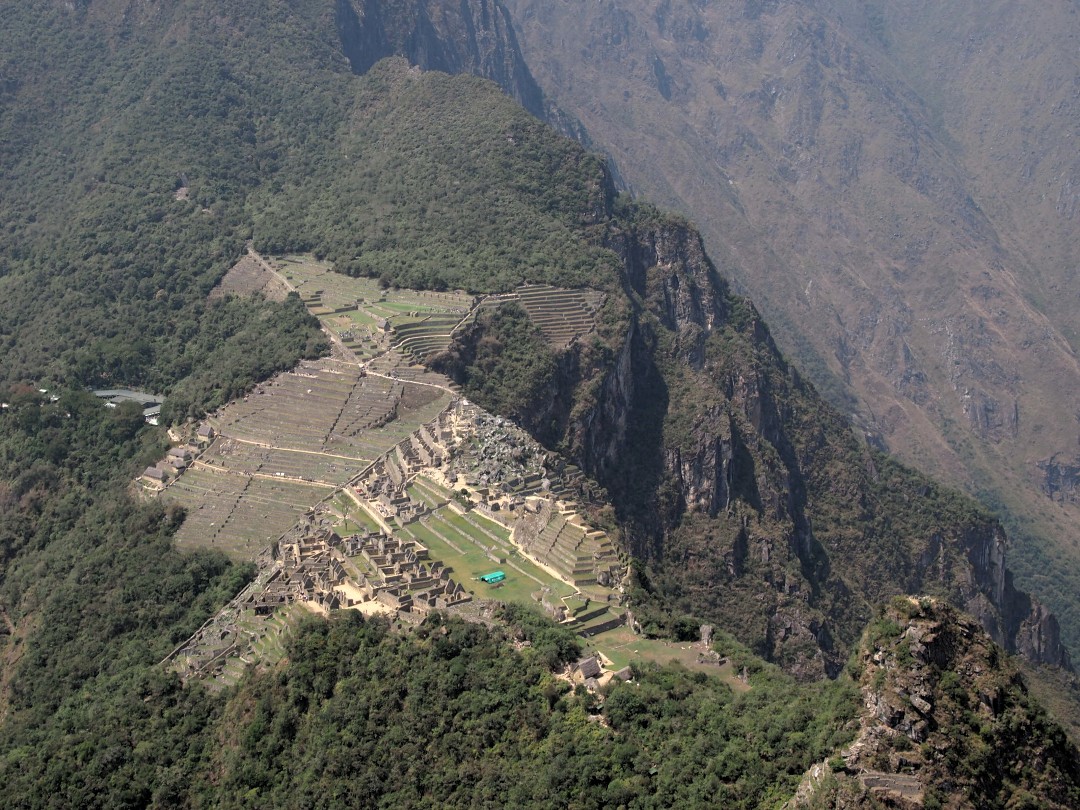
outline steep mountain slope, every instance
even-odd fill
[[[872,37],[922,98],[943,131],[954,141],[957,155],[972,179],[975,197],[1013,249],[1028,258],[1025,290],[1076,349],[1077,344],[1076,306],[1080,299],[1076,283],[1080,246],[1076,225],[1080,160],[1073,142],[1079,109],[1075,88],[1080,62],[1075,45],[1080,25],[1076,3],[1060,0],[1041,4],[1035,14],[1010,2],[968,2],[933,3],[916,1],[892,3],[833,3],[856,26],[870,26],[864,37]]]
[[[730,295],[689,226],[619,199],[601,162],[556,135],[480,79],[412,71],[401,61],[386,61],[357,79],[343,56],[327,49],[336,25],[333,16],[278,10],[296,42],[308,41],[318,70],[298,70],[289,93],[309,87],[308,106],[326,99],[317,128],[280,98],[268,76],[292,59],[286,48],[256,60],[246,48],[265,36],[256,25],[227,30],[235,46],[214,52],[216,17],[196,2],[184,20],[191,33],[176,35],[171,11],[146,8],[120,24],[97,5],[65,14],[115,37],[117,24],[137,40],[141,57],[165,71],[132,79],[156,89],[108,130],[119,144],[140,132],[134,165],[106,169],[135,179],[144,160],[157,166],[190,104],[175,90],[194,78],[189,70],[217,71],[222,108],[239,122],[241,138],[222,134],[238,151],[227,164],[207,162],[191,143],[171,154],[188,194],[173,194],[177,180],[163,176],[154,190],[166,224],[206,216],[190,198],[221,206],[216,227],[251,228],[257,247],[271,251],[314,249],[350,272],[378,276],[387,284],[499,292],[522,282],[596,287],[607,293],[593,336],[552,353],[550,363],[504,368],[500,377],[532,393],[528,406],[513,414],[546,443],[565,452],[609,490],[629,548],[651,564],[637,596],[644,625],[667,630],[684,613],[715,619],[769,657],[808,677],[837,671],[875,602],[896,592],[930,590],[974,611],[1002,644],[1054,665],[1067,661],[1053,616],[1012,589],[1005,572],[1003,535],[993,521],[972,506],[857,446],[846,425],[782,359],[752,306]],[[91,353],[53,361],[87,381],[148,369],[168,385],[168,367],[153,353],[117,367]],[[188,36],[204,36],[213,69],[187,55]],[[174,302],[149,288],[129,303],[150,311]],[[98,255],[122,267],[130,245],[106,240]],[[9,280],[29,291],[49,274],[47,263],[41,271],[14,273]],[[174,349],[171,331],[159,328],[154,343],[167,358]],[[156,37],[178,57],[170,62],[144,49]],[[20,346],[37,324],[15,320]],[[137,195],[125,203],[136,217],[148,216]],[[90,225],[57,222],[81,239]],[[483,323],[465,341],[484,343]],[[197,292],[205,281],[173,279]],[[80,210],[96,211],[99,201],[91,196]],[[146,226],[147,242],[160,235]]]
[[[1080,377],[1070,320],[1071,169],[1068,58],[1043,71],[1076,25],[1067,4],[1053,4],[1037,28],[1058,27],[1055,50],[1026,62],[1019,77],[1004,68],[1010,31],[1026,29],[1021,21],[1008,22],[1016,4],[982,4],[965,15],[952,4],[868,4],[785,1],[701,4],[684,0],[617,0],[577,5],[512,0],[511,7],[530,68],[551,100],[578,118],[632,187],[695,218],[722,270],[759,303],[783,344],[830,397],[901,456],[1008,509],[1026,532],[1019,553],[1028,586],[1038,585],[1068,617],[1069,637],[1080,639],[1071,597],[1080,567],[1071,538],[1080,528],[1080,510],[1056,492],[1072,492],[1077,429],[1073,413]],[[1038,133],[1013,124],[1044,95],[1054,112],[1038,118]]]
[[[526,66],[518,45],[509,15],[504,6],[494,0],[468,0],[457,5],[423,0],[384,2],[380,0],[338,0],[334,12],[341,47],[355,73],[364,74],[381,58],[396,55],[425,70],[437,70],[451,74],[472,73],[494,81],[533,114],[542,117],[545,112],[544,97]]]
[[[0,800],[9,807],[273,806],[369,804],[679,806],[722,800],[747,807],[785,799],[804,769],[851,736],[851,689],[842,681],[799,685],[723,637],[723,650],[745,670],[744,695],[707,676],[670,669],[640,671],[601,697],[571,693],[551,671],[579,654],[575,640],[537,616],[502,614],[503,631],[436,615],[412,633],[354,616],[301,626],[280,669],[248,675],[233,694],[211,695],[197,684],[185,686],[159,663],[252,575],[218,553],[180,554],[173,541],[183,511],[130,498],[130,476],[163,450],[164,436],[130,408],[107,409],[81,388],[96,381],[148,385],[185,402],[176,419],[210,407],[323,347],[298,302],[207,301],[207,293],[252,237],[257,245],[318,250],[348,270],[395,282],[496,291],[523,282],[592,286],[604,294],[593,332],[562,349],[543,345],[507,308],[463,336],[455,361],[463,374],[496,355],[521,376],[528,398],[506,396],[507,407],[548,444],[572,456],[608,487],[614,511],[598,491],[594,510],[643,560],[630,599],[644,629],[683,630],[695,615],[713,616],[802,677],[836,671],[876,600],[900,591],[927,589],[973,611],[997,639],[1036,660],[1064,662],[1052,617],[1009,585],[1001,528],[974,504],[868,450],[780,356],[751,304],[730,294],[691,227],[616,196],[601,161],[551,132],[486,80],[414,70],[402,59],[383,60],[359,77],[341,50],[332,2],[94,1],[4,5],[3,53],[28,55],[6,63],[0,116],[3,246],[0,430],[0,714]]]
[[[811,771],[790,807],[901,807],[945,806],[967,808],[1022,806],[1065,809],[1080,803],[1080,792],[1063,786],[1080,778],[1080,753],[1048,720],[1031,698],[1020,674],[978,628],[943,604],[924,598],[896,600],[883,609],[865,636],[853,668],[858,669],[863,702],[860,733],[839,757]]]
[[[556,369],[540,387],[544,397],[516,416],[549,444],[559,446],[609,489],[633,552],[650,565],[632,599],[643,627],[660,627],[681,611],[715,620],[764,655],[805,676],[837,671],[874,603],[896,592],[933,591],[974,612],[1000,643],[1038,659],[1066,662],[1055,622],[1014,589],[1004,567],[1004,536],[996,522],[972,503],[856,443],[849,426],[780,356],[759,316],[745,300],[732,296],[705,256],[699,236],[685,224],[644,209],[612,213],[603,240],[621,259],[620,277],[631,302],[629,320],[610,360],[598,369],[592,349],[574,346],[555,358]],[[464,339],[475,344],[502,338],[480,327]],[[477,352],[464,346],[458,354],[472,359]]]

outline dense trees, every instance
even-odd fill
[[[502,292],[528,281],[575,287],[614,284],[615,256],[588,239],[589,227],[603,222],[609,189],[601,161],[572,142],[554,137],[543,124],[501,98],[498,88],[476,78],[407,71],[404,61],[388,60],[375,66],[357,85],[356,106],[332,150],[324,152],[306,175],[286,175],[283,186],[264,187],[254,202],[254,239],[267,252],[313,250],[333,261],[340,272],[380,278],[398,286],[429,289],[461,288],[476,292]]]
[[[596,698],[551,677],[543,638],[563,633],[563,655],[572,652],[573,637],[517,610],[506,617],[511,630],[529,636],[533,646],[513,652],[498,631],[432,616],[413,635],[392,634],[384,623],[353,616],[305,625],[290,648],[288,669],[255,679],[231,702],[236,722],[214,768],[224,776],[212,789],[213,803],[228,807],[482,806],[665,807],[711,806],[750,807],[787,794],[807,766],[852,735],[845,723],[855,712],[854,690],[849,683],[800,687],[774,671],[760,671],[750,692],[738,696],[715,678],[678,669],[649,667],[637,672],[637,682],[612,686],[599,709]]]
[[[125,486],[139,464],[161,452],[157,432],[146,428],[140,413],[105,409],[94,396],[77,391],[52,402],[33,391],[11,396],[0,420],[0,602],[7,636],[0,703],[0,778],[6,806],[146,806],[157,791],[166,790],[177,771],[199,761],[209,744],[203,732],[218,710],[198,688],[182,689],[177,677],[156,666],[162,657],[242,585],[250,572],[217,554],[182,554],[172,547],[172,535],[182,515],[157,505],[140,505],[129,498]]]
[[[481,312],[472,328],[472,340],[458,340],[449,350],[434,358],[433,366],[462,384],[466,395],[481,403],[489,410],[528,424],[535,416],[536,409],[545,402],[556,371],[556,357],[539,330],[518,304],[503,304],[496,309]]]

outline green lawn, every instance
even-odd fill
[[[396,313],[400,313],[417,312],[421,313],[446,312],[448,307],[444,306],[427,304],[416,301],[404,300],[393,301],[387,300],[378,302],[378,306]]]
[[[435,508],[439,505],[433,498],[429,496],[427,490],[414,484],[410,484],[406,489],[408,495],[413,501],[425,504],[429,508]]]
[[[488,531],[505,540],[509,541],[510,531],[500,524],[484,516],[480,513],[474,510],[469,513],[469,517],[476,523]]]
[[[359,527],[350,533],[378,532],[382,530],[377,522],[362,508],[350,500],[350,507],[348,513],[350,524]]]
[[[476,596],[526,604],[533,604],[531,594],[539,590],[542,584],[549,585],[554,593],[562,596],[573,592],[573,588],[553,577],[521,557],[512,560],[514,565],[494,563],[477,547],[464,538],[454,538],[454,543],[465,552],[461,554],[418,522],[408,527],[415,537],[428,548],[432,559],[437,559],[453,569],[453,577]],[[477,577],[501,569],[506,575],[506,580],[496,585],[487,585],[478,581]]]
[[[465,517],[450,509],[443,509],[438,513],[441,518],[467,537],[485,545],[490,546],[496,542],[467,521]],[[510,550],[510,545],[504,538],[504,542],[498,545],[504,546],[507,554]],[[509,534],[504,532],[507,539]]]
[[[587,639],[586,646],[591,649],[600,652],[612,661],[614,667],[619,670],[634,661],[650,661],[663,665],[675,661],[689,669],[717,676],[730,685],[735,692],[748,691],[750,687],[738,678],[730,663],[719,666],[697,662],[700,646],[685,642],[677,643],[639,637],[625,625]]]
[[[375,317],[363,310],[347,311],[340,314],[345,316],[358,327],[371,327],[375,325]]]
[[[351,519],[336,523],[335,528],[339,535],[346,537],[355,534],[362,534],[368,532],[368,527],[362,523],[355,522]]]

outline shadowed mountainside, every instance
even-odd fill
[[[1080,619],[1072,600],[1080,574],[1080,550],[1070,538],[1080,534],[1080,510],[1074,501],[1080,368],[1075,351],[1075,149],[1070,146],[1075,103],[1069,33],[1077,28],[1073,4],[1050,2],[1031,25],[1016,4],[765,2],[696,3],[689,0],[615,0],[573,5],[509,0],[527,61],[550,101],[579,118],[595,143],[608,151],[631,188],[695,218],[721,271],[760,305],[781,343],[828,396],[890,450],[1008,512],[1021,540],[1016,553],[1026,586],[1039,588],[1065,617],[1071,642],[1080,640]]]

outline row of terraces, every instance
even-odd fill
[[[439,387],[445,389],[455,391],[459,390],[459,386],[444,375],[430,370],[422,364],[415,362],[415,358],[411,353],[407,354],[392,347],[377,357],[366,363],[366,369],[371,373],[385,375],[397,380]]]
[[[327,454],[351,459],[371,461],[442,410],[449,401],[449,393],[432,386],[410,387],[407,382],[367,373],[353,365],[328,359],[302,363],[297,369],[277,376],[241,400],[232,402],[207,420],[219,433],[236,439],[269,447]]]
[[[279,272],[295,287],[309,311],[338,336],[343,345],[364,361],[371,360],[386,351],[389,336],[403,354],[418,361],[447,347],[454,328],[469,312],[475,301],[474,296],[459,292],[443,292],[397,289],[384,290],[372,279],[354,278],[333,272],[328,265],[306,257],[288,257],[275,261]]]
[[[181,547],[212,546],[236,558],[249,559],[293,525],[301,515],[332,492],[332,488],[237,473],[219,472],[201,466],[193,466],[165,489],[160,496],[185,507],[187,515],[175,538]]]
[[[391,333],[393,345],[405,355],[419,362],[445,349],[458,325],[473,322],[478,311],[509,301],[518,301],[554,349],[560,350],[594,328],[597,312],[605,299],[602,292],[590,289],[569,289],[540,284],[522,286],[508,294],[489,296],[481,300],[462,292],[442,292],[396,289],[383,291],[374,279],[348,277],[334,272],[328,264],[305,257],[286,257],[276,260],[277,270],[294,286],[309,309],[340,337],[345,345],[363,359],[373,358],[384,350],[386,333]]]
[[[531,321],[539,328],[550,345],[556,350],[564,349],[576,338],[592,331],[595,325],[596,313],[603,301],[603,293],[588,289],[565,289],[542,285],[519,286],[515,292],[518,301],[528,314]]]
[[[451,334],[463,317],[463,313],[426,313],[416,319],[392,323],[392,339],[395,346],[401,353],[412,357],[417,363],[447,349],[452,339]]]
[[[304,512],[355,477],[398,444],[415,456],[416,463],[433,460],[421,437],[431,435],[417,430],[443,413],[452,396],[438,387],[414,385],[366,373],[352,365],[331,360],[303,364],[226,407],[208,421],[219,430],[211,445],[180,476],[166,485],[161,495],[185,506],[189,515],[177,538],[182,544],[212,546],[240,558],[279,536]]]
[[[250,255],[241,258],[209,293],[208,299],[212,301],[230,295],[246,298],[254,296],[261,296],[269,300],[284,301],[288,293],[288,288],[285,282],[271,271],[264,267],[258,259]]]
[[[278,273],[290,283],[304,302],[310,304],[315,302],[329,312],[342,311],[350,307],[355,308],[358,301],[375,301],[384,295],[376,279],[364,278],[355,278],[334,272],[330,264],[307,256],[287,256],[274,259],[273,264]]]
[[[515,302],[521,305],[531,320],[540,330],[550,345],[557,351],[564,349],[577,338],[594,330],[598,310],[605,299],[602,292],[590,289],[568,289],[539,284],[520,286],[512,293],[488,296],[481,300],[461,323],[462,327],[474,323],[478,315],[485,310],[496,308],[504,303]]]
[[[420,503],[428,511],[438,509],[448,504],[453,496],[449,490],[424,475],[417,475],[407,487],[407,494],[412,501]]]
[[[363,388],[364,379],[358,369],[329,360],[303,362],[294,370],[276,376],[239,401],[235,401],[207,420],[218,432],[233,437],[275,446],[306,450],[321,450],[328,441],[332,429],[358,388]]]
[[[262,558],[256,577],[228,604],[165,659],[186,680],[193,677],[201,678],[212,690],[236,684],[248,665],[256,661],[272,664],[284,655],[283,635],[294,625],[303,611],[295,604],[286,605],[271,616],[259,616],[251,607],[253,601],[268,588],[270,582],[279,575],[279,567]]]
[[[266,447],[260,444],[253,444],[221,436],[199,458],[199,464],[226,471],[286,479],[290,481],[318,483],[335,486],[341,486],[361,472],[369,463],[364,460],[325,454]]]
[[[275,259],[275,268],[296,290],[303,300],[314,302],[329,312],[341,312],[359,307],[368,310],[373,314],[388,319],[402,313],[413,312],[458,311],[461,317],[468,313],[476,298],[466,292],[412,290],[399,288],[382,289],[377,279],[349,276],[334,272],[329,264],[304,256],[287,256]]]
[[[544,502],[536,514],[523,517],[514,525],[514,538],[531,557],[549,566],[577,587],[586,587],[597,584],[606,588],[615,584],[619,562],[614,548],[605,532],[581,525],[572,511],[559,511],[551,507],[550,502]]]

